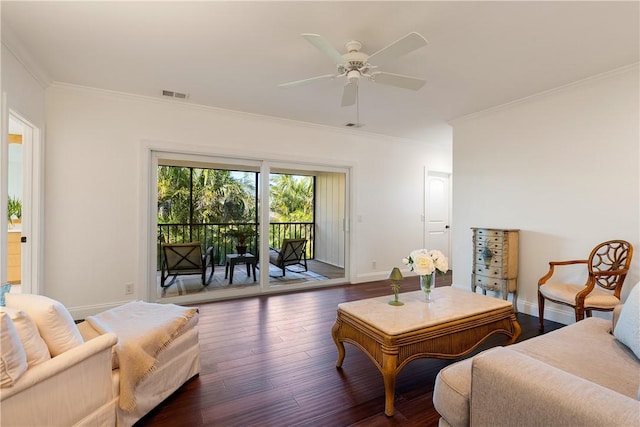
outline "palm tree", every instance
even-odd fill
[[[163,224],[174,223],[198,223],[253,222],[255,218],[255,185],[249,179],[241,180],[234,178],[231,171],[227,170],[206,169],[185,167],[159,166],[158,171],[158,222]]]
[[[254,176],[254,183],[247,179],[243,180],[233,176],[232,172],[228,170],[203,169],[201,175],[201,184],[197,198],[194,202],[199,217],[206,223],[211,222],[232,223],[255,222],[256,207],[255,194],[255,173],[249,173]]]
[[[190,168],[166,166],[158,166],[158,223],[188,223],[190,216]]]
[[[313,222],[313,178],[309,176],[304,176],[284,174],[272,175],[270,191],[270,208],[273,215],[274,222]]]

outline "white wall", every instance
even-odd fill
[[[500,108],[453,122],[453,207],[453,253],[456,260],[454,283],[459,286],[470,287],[472,259],[471,227],[520,228],[519,305],[524,312],[537,315],[537,280],[548,271],[548,262],[552,260],[584,259],[598,242],[613,239],[626,239],[640,251],[639,164],[639,78],[637,66],[571,85]],[[547,303],[545,317],[567,323],[574,322],[573,312],[557,304]],[[623,299],[640,277],[640,257],[637,252],[623,292]]]
[[[144,295],[144,284],[138,283],[138,213],[145,206],[139,196],[141,140],[169,141],[215,154],[232,154],[242,157],[288,160],[342,166],[353,166],[355,187],[355,214],[362,222],[352,221],[356,238],[351,249],[353,282],[384,278],[408,251],[422,245],[422,221],[423,168],[451,171],[450,132],[446,128],[435,130],[434,137],[424,142],[409,141],[372,135],[356,130],[342,130],[158,100],[55,84],[47,90],[46,208],[47,212],[46,255],[46,294],[62,301],[75,313],[96,311],[128,299],[124,294],[124,282],[134,282],[137,295]],[[371,260],[377,260],[377,269],[371,268]]]

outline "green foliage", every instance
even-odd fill
[[[240,173],[227,170],[166,166],[158,166],[158,224],[215,223],[230,224],[255,223],[257,208],[255,181],[256,174],[252,172]],[[287,174],[273,174],[271,178],[270,195],[271,219],[275,222],[313,222],[313,177]]]
[[[22,203],[20,199],[9,196],[8,199],[8,219],[11,224],[14,218],[21,219],[22,211]]]
[[[226,233],[226,235],[235,238],[237,241],[238,245],[245,245],[246,241],[250,236],[254,234],[253,229],[247,226],[239,226],[229,229]]]
[[[247,172],[244,177],[237,178],[238,173],[227,170],[207,169],[183,167],[159,166],[158,171],[158,224],[164,224],[235,223],[254,222],[256,213],[255,190],[255,173]]]
[[[314,199],[313,188],[313,177],[307,176],[277,174],[271,176],[270,199],[270,207],[272,214],[272,220],[275,222],[313,222],[313,203]]]

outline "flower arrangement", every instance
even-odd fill
[[[409,266],[410,270],[420,275],[420,286],[425,294],[427,302],[431,302],[431,288],[436,285],[433,282],[434,273],[437,272],[444,275],[448,270],[448,260],[441,251],[435,250],[419,249],[411,252],[408,257],[402,260],[403,264]]]
[[[444,275],[448,270],[448,260],[441,251],[437,250],[418,249],[411,252],[407,258],[403,258],[402,262],[404,265],[408,265],[411,271],[415,271],[419,275],[429,275],[436,271]]]

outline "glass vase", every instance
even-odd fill
[[[424,292],[426,301],[431,301],[431,291],[434,286],[435,288],[435,280],[436,274],[434,271],[432,274],[420,275],[420,286],[422,291]]]

